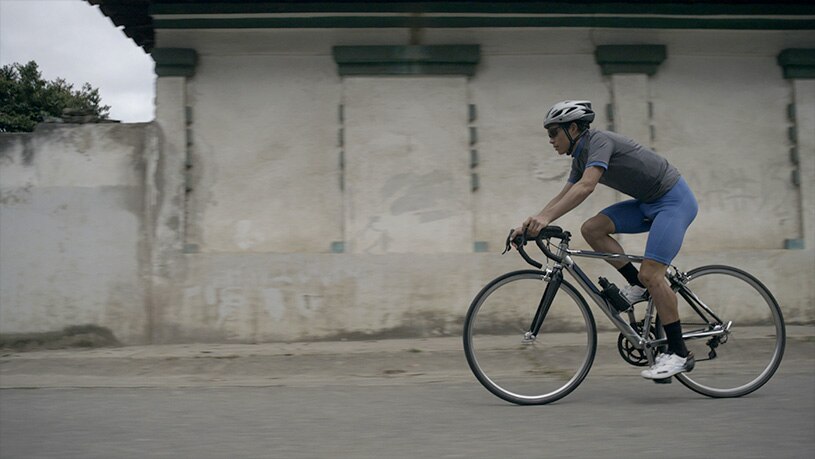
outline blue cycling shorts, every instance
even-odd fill
[[[669,266],[680,249],[687,229],[695,218],[698,211],[698,205],[695,197],[684,179],[680,179],[664,196],[649,204],[635,199],[621,202],[608,207],[600,212],[612,220],[616,234],[633,234],[649,232],[644,257]]]

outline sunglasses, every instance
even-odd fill
[[[560,128],[559,126],[555,126],[547,129],[548,137],[551,139],[556,137]]]

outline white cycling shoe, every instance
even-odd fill
[[[690,352],[687,357],[683,358],[675,354],[667,354],[663,353],[658,355],[653,366],[641,372],[642,377],[653,380],[669,378],[679,373],[691,371],[695,365],[694,355]]]
[[[632,305],[647,299],[647,291],[645,288],[635,285],[626,285],[619,291],[628,301]]]

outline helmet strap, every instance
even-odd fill
[[[567,155],[571,156],[573,152],[575,145],[585,133],[587,131],[585,130],[579,133],[576,138],[573,139],[569,132],[569,128],[572,123],[568,123],[567,127],[562,127],[565,134],[570,143],[569,148],[567,152]]]

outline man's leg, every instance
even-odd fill
[[[660,319],[664,325],[671,324],[679,320],[678,309],[678,303],[676,295],[668,284],[665,275],[667,270],[667,266],[654,260],[646,259],[641,266],[639,277],[650,293],[658,312]]]
[[[581,232],[584,238],[595,251],[611,253],[624,253],[624,248],[610,235],[619,232],[611,218],[607,215],[601,213],[586,221],[581,228]],[[607,260],[609,264],[615,267],[631,286],[645,287],[638,278],[638,272],[635,266],[631,262],[623,260]],[[639,210],[633,206],[626,212],[631,215],[627,218],[636,220],[638,222],[642,222],[643,218],[639,214]],[[629,302],[634,297],[638,297],[645,294],[641,289],[630,295]],[[615,206],[606,209],[606,212],[612,211]],[[635,228],[645,230],[647,228]]]
[[[676,296],[669,286],[665,278],[667,265],[646,258],[642,264],[638,277],[649,292],[654,301],[660,318],[663,324],[671,324],[679,320],[678,311],[678,304]],[[622,247],[611,235],[615,232],[615,227],[609,216],[598,214],[585,222],[581,228],[581,232],[586,240],[593,249],[600,252],[625,253]],[[619,260],[608,260],[616,269],[620,269],[630,262]]]
[[[667,267],[679,252],[687,229],[695,218],[698,208],[695,198],[683,178],[667,194],[654,203],[644,205],[644,211],[653,215],[645,252],[646,259],[642,264],[639,277],[651,294],[668,339],[670,352],[684,358],[687,354],[687,350],[682,339],[681,327],[677,307],[677,298],[665,279]]]
[[[624,253],[624,248],[610,235],[615,233],[615,225],[609,217],[603,214],[598,214],[585,222],[581,228],[581,232],[585,240],[595,251],[611,253]],[[619,270],[629,262],[622,260],[606,260],[613,266]]]
[[[669,286],[665,277],[667,266],[654,260],[646,259],[641,266],[640,278],[648,290],[656,307],[658,315],[663,325],[668,343],[668,353],[659,357],[654,365],[640,374],[645,378],[663,380],[680,372],[692,370],[695,364],[693,355],[689,353],[684,343],[678,311],[678,303],[676,295]]]

